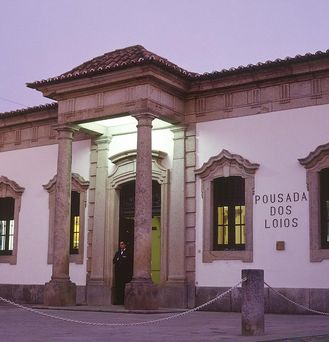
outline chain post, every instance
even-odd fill
[[[264,335],[264,270],[249,269],[245,270],[242,270],[242,279],[247,278],[242,284],[242,297],[241,316],[241,320],[242,336],[259,336]]]

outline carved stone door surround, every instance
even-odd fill
[[[136,162],[137,150],[128,150],[112,156],[109,158],[115,166],[114,171],[108,176],[107,197],[107,204],[106,219],[108,223],[108,232],[107,230],[105,253],[109,257],[104,262],[105,277],[112,285],[112,277],[113,271],[112,258],[116,250],[119,236],[119,217],[120,189],[123,184],[136,179]],[[168,170],[162,166],[161,161],[166,157],[166,153],[152,150],[152,180],[157,181],[161,186],[161,273],[160,278],[162,282],[166,279],[166,269],[167,257],[166,253],[167,247],[166,243],[168,208]]]

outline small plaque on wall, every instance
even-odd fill
[[[276,241],[276,250],[281,251],[285,250],[285,241]]]

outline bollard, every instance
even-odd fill
[[[249,269],[247,270],[242,270],[242,279],[247,278],[247,280],[242,283],[242,297],[241,314],[241,318],[242,336],[259,336],[264,335],[264,270]]]

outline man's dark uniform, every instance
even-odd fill
[[[131,281],[132,277],[132,260],[131,255],[127,249],[127,248],[122,249],[120,248],[115,254],[113,259],[113,263],[115,266],[115,304],[122,305],[124,304],[124,296],[125,284]]]

